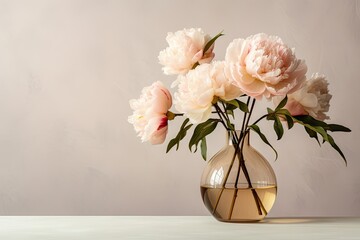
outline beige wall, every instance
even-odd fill
[[[178,152],[165,153],[166,145],[152,146],[140,143],[127,119],[131,113],[127,101],[139,95],[141,88],[161,79],[169,86],[174,79],[163,75],[157,59],[158,52],[166,46],[165,37],[167,32],[189,27],[201,27],[212,36],[224,29],[225,36],[218,40],[215,51],[217,60],[223,58],[226,47],[232,39],[260,32],[278,35],[290,46],[295,47],[298,58],[305,58],[311,72],[319,72],[327,74],[333,96],[330,113],[332,121],[349,126],[354,132],[350,134],[335,134],[338,143],[346,154],[349,164],[346,168],[339,155],[328,146],[318,147],[299,127],[285,134],[284,141],[274,143],[281,155],[275,163],[272,152],[254,137],[256,147],[268,157],[278,177],[279,196],[270,216],[360,216],[360,147],[359,143],[360,37],[360,1],[192,1],[188,0],[170,1],[165,0],[139,1],[47,1],[0,1],[0,215],[7,215],[63,215],[201,215],[208,214],[201,201],[199,190],[200,177],[205,164],[198,154],[189,154],[185,143]],[[219,128],[209,141],[211,155],[222,146],[223,133]],[[171,125],[170,137],[175,135],[180,120]],[[268,124],[269,138],[274,142],[275,138]],[[266,109],[258,108],[258,116]]]

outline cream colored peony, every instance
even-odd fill
[[[238,97],[243,94],[243,92],[229,80],[225,74],[224,69],[225,71],[225,62],[223,61],[215,61],[211,63],[210,72],[210,78],[211,78],[213,82],[213,86],[214,90],[215,90],[214,95],[224,100],[229,101],[234,99]]]
[[[168,128],[168,119],[167,114],[172,105],[172,98],[170,93],[164,86],[161,82],[157,81],[150,86],[142,89],[141,95],[139,99],[134,99],[130,100],[130,106],[134,112],[131,116],[128,117],[128,121],[134,125],[134,128],[143,142],[148,141],[152,144],[162,144],[165,140]]]
[[[288,99],[287,103],[284,108],[288,109],[290,113],[294,116],[301,115],[309,115],[317,119],[322,121],[329,118],[326,114],[329,110],[330,105],[329,103],[332,96],[329,92],[328,87],[328,83],[326,80],[324,75],[320,75],[316,73],[307,81],[304,83],[303,87],[293,93],[288,95]],[[275,98],[273,103],[277,104],[280,102],[281,98]]]
[[[177,74],[185,74],[197,63],[201,64],[211,62],[214,57],[213,49],[215,45],[212,45],[204,54],[203,50],[206,44],[211,38],[210,36],[204,33],[202,29],[198,28],[192,28],[174,32],[176,33],[169,32],[166,39],[169,45],[167,48],[161,51],[158,57],[160,64],[164,66],[162,69],[164,73],[168,75]]]
[[[246,39],[235,39],[227,48],[225,57],[226,65],[226,73],[229,78],[233,80],[233,83],[237,86],[246,94],[260,100],[263,96],[269,99],[273,96],[281,95],[283,96],[296,90],[305,79],[307,68],[304,60],[300,60],[295,57],[294,50],[286,46],[278,36],[269,36],[263,33],[261,33],[251,36]]]
[[[185,116],[189,118],[192,123],[197,124],[205,121],[210,117],[213,101],[218,97],[227,100],[231,100],[241,95],[242,93],[240,89],[233,85],[231,83],[225,76],[224,71],[224,62],[214,62],[210,64],[203,64],[190,71],[185,75],[179,75],[177,81],[179,82],[178,91],[174,95],[175,101],[175,106],[178,111],[185,114]]]

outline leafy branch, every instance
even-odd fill
[[[206,160],[207,145],[206,144],[206,136],[212,133],[215,129],[217,125],[220,121],[219,119],[208,119],[208,120],[204,122],[197,125],[189,142],[189,148],[191,152],[193,148],[194,145],[195,147],[194,153],[195,151],[196,153],[198,146],[198,145],[201,140],[200,148],[201,146],[201,151],[203,159]]]
[[[289,129],[293,127],[295,122],[302,125],[310,138],[314,138],[321,146],[319,139],[319,134],[322,138],[322,143],[328,142],[340,155],[347,165],[347,162],[345,156],[335,142],[333,138],[328,132],[351,132],[351,130],[344,126],[336,124],[328,124],[323,121],[318,120],[309,115],[292,116],[287,109],[283,108],[287,102],[287,97],[285,97],[278,105],[274,110],[268,108],[268,113],[261,117],[250,126],[249,125],[250,129],[258,133],[263,142],[270,146],[275,152],[277,156],[277,154],[275,150],[266,138],[264,134],[261,133],[260,129],[257,125],[258,122],[265,118],[270,121],[274,121],[273,127],[279,141],[281,139],[284,133],[284,129],[282,123],[284,121],[286,121]]]
[[[186,118],[181,126],[179,131],[176,137],[170,140],[168,145],[167,148],[166,153],[168,153],[176,144],[176,150],[178,150],[180,143],[180,142],[186,135],[187,131],[191,128],[193,124],[188,124],[190,119]]]

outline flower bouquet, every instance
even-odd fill
[[[256,206],[257,214],[261,216],[255,220],[262,219],[268,212],[257,189],[253,185],[264,181],[253,181],[249,167],[249,157],[245,157],[245,149],[250,130],[256,133],[264,143],[273,149],[277,157],[276,151],[261,130],[258,123],[263,120],[270,121],[279,141],[282,137],[286,128],[290,130],[295,125],[302,125],[309,137],[314,138],[319,144],[328,143],[337,151],[346,163],[346,158],[329,133],[337,131],[350,132],[350,129],[338,124],[326,123],[331,96],[328,89],[328,83],[325,76],[317,73],[313,74],[310,78],[306,78],[307,68],[304,60],[296,58],[294,49],[288,47],[279,37],[260,33],[244,39],[234,39],[226,49],[225,61],[214,61],[214,50],[215,42],[224,34],[220,33],[212,38],[201,29],[190,28],[168,34],[166,39],[169,46],[160,53],[158,58],[165,75],[178,75],[171,87],[177,89],[172,98],[169,90],[159,81],[143,89],[139,99],[130,100],[130,105],[134,112],[128,119],[143,142],[148,141],[153,144],[159,144],[164,143],[168,129],[168,122],[177,117],[184,117],[184,121],[175,137],[168,142],[166,153],[175,147],[177,151],[180,144],[189,131],[193,131],[188,144],[190,151],[196,152],[200,147],[203,160],[207,160],[207,148],[206,137],[214,131],[217,126],[223,126],[228,133],[231,140],[232,156],[226,166],[221,168],[223,172],[219,180],[215,181],[212,187],[220,189],[213,198],[211,210],[213,214],[218,214],[218,206],[225,194],[227,188],[231,185],[233,190],[225,218],[231,220],[236,208],[236,200],[239,189],[246,188],[251,189],[251,195]],[[250,121],[256,102],[264,100],[272,102],[274,107],[268,108],[260,118]],[[235,121],[238,113],[242,114],[242,121]],[[177,112],[170,111],[173,101]],[[244,176],[242,182],[240,176],[242,171]],[[230,181],[230,175],[234,175],[234,180]]]

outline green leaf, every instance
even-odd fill
[[[294,122],[292,117],[287,115],[285,115],[286,120],[288,125],[288,129],[290,129],[294,126]]]
[[[275,112],[278,114],[282,114],[280,115],[288,116],[293,118],[293,117],[290,112],[286,109],[280,109]]]
[[[206,161],[207,155],[207,147],[206,138],[204,137],[201,141],[201,154],[204,160]]]
[[[324,129],[325,129],[329,126],[325,122],[318,120],[309,115],[300,115],[298,116],[294,116],[294,118],[304,123],[308,124],[312,126],[320,126]]]
[[[277,116],[278,115],[282,115],[284,116],[286,120],[288,125],[288,129],[291,129],[294,125],[294,120],[297,120],[293,118],[293,117],[287,109],[280,109],[276,111]]]
[[[322,136],[324,141],[329,141],[328,139],[328,135],[324,129],[320,126],[312,126],[308,124],[304,124],[304,126],[312,130],[317,132],[318,133]]]
[[[229,101],[221,100],[222,101],[228,105],[232,105],[227,107],[230,109],[234,109],[239,108],[239,106],[238,102],[234,99]]]
[[[238,107],[239,106],[229,103],[226,102],[226,110],[232,110],[230,111],[237,109]]]
[[[275,114],[273,110],[269,108],[267,108],[268,115],[267,115],[266,119],[269,120],[275,120]]]
[[[218,38],[224,35],[224,33],[223,35],[221,31],[219,34],[218,34],[210,40],[208,41],[210,42],[207,42],[203,50],[203,54],[204,54],[206,53],[209,48],[210,50],[210,48]]]
[[[333,138],[326,132],[329,131],[334,131],[350,132],[352,131],[348,128],[341,125],[335,124],[328,124],[322,121],[316,119],[308,115],[303,115],[301,116],[294,116],[293,119],[304,126],[306,131],[309,135],[311,138],[315,138],[318,142],[320,144],[319,139],[318,141],[317,133],[319,133],[323,138],[323,143],[325,142],[329,142],[329,143],[341,156],[345,162],[346,165],[347,163],[346,158],[340,149],[336,144]],[[281,109],[281,111],[283,110],[285,109]]]
[[[265,135],[261,132],[259,127],[256,125],[250,125],[249,128],[257,133],[263,141],[264,143],[271,147],[274,152],[275,152],[276,156],[275,161],[278,157],[278,154],[274,147],[270,144]]]
[[[232,99],[234,100],[227,101],[221,100],[227,104],[227,105],[226,109],[231,110],[236,110],[234,109],[238,108],[242,111],[245,112],[249,112],[249,110],[247,104],[237,99]]]
[[[235,125],[228,120],[227,122],[227,126],[229,130],[235,131]]]
[[[236,99],[237,104],[238,102],[239,108],[240,110],[246,113],[249,113],[249,110],[247,104],[241,101]]]
[[[235,131],[235,128],[233,127],[235,127],[233,123],[230,123],[232,122],[228,119],[226,120],[228,129]]]
[[[309,115],[301,115],[297,116],[293,116],[293,119],[297,122],[301,124],[305,127],[320,134],[323,138],[323,142],[328,141],[328,135],[326,131],[327,127],[328,129],[328,124],[325,123],[325,122],[318,120],[317,120]]]
[[[207,121],[202,123],[198,124],[194,130],[193,134],[189,142],[189,148],[191,152],[192,150],[192,148],[195,144],[195,148],[194,152],[198,151],[197,150],[198,143],[205,137],[214,131],[216,127],[220,120],[218,119],[208,119]]]
[[[191,128],[193,124],[191,124],[187,126],[181,131],[179,138],[179,143],[178,141],[177,146],[176,150],[178,150],[180,141],[186,136],[187,131]]]
[[[284,132],[282,124],[278,116],[275,115],[274,124],[273,126],[278,138],[277,140],[280,140],[282,137]]]
[[[232,116],[233,119],[235,119],[234,111],[232,110],[226,110],[226,113],[231,116]]]
[[[287,96],[287,94],[284,99],[279,103],[275,110],[276,111],[282,108],[286,105],[288,99]]]
[[[327,126],[328,128],[326,129],[332,132],[338,131],[345,132],[350,132],[352,131],[348,128],[344,126],[336,124],[328,124]]]
[[[320,147],[321,145],[317,135],[316,131],[313,130],[305,126],[304,127],[305,129],[308,134],[311,138],[315,138],[319,145]]]
[[[177,138],[174,138],[170,140],[167,147],[166,153],[167,153],[177,144],[178,140]]]
[[[328,141],[333,148],[339,153],[345,162],[346,166],[347,165],[347,161],[344,155],[340,149],[337,145],[332,137],[333,136],[328,135],[328,140],[330,141]]]
[[[180,130],[185,128],[185,127],[189,121],[189,118],[186,118],[182,124],[180,128]]]
[[[187,125],[189,121],[188,117],[187,119],[185,119],[179,130],[179,131],[176,137],[170,140],[168,145],[167,148],[166,153],[168,153],[176,144],[176,150],[178,150],[180,142],[186,135],[187,131],[191,128],[193,124],[191,124]]]
[[[225,107],[225,113],[226,115],[230,115],[235,119],[234,111],[237,107],[237,104],[235,100],[235,102],[229,101],[231,102],[227,102],[222,100],[221,99],[222,103],[225,103],[224,109]],[[227,117],[226,120],[227,127],[232,130],[236,130],[234,128],[234,125],[231,123],[230,118]]]

